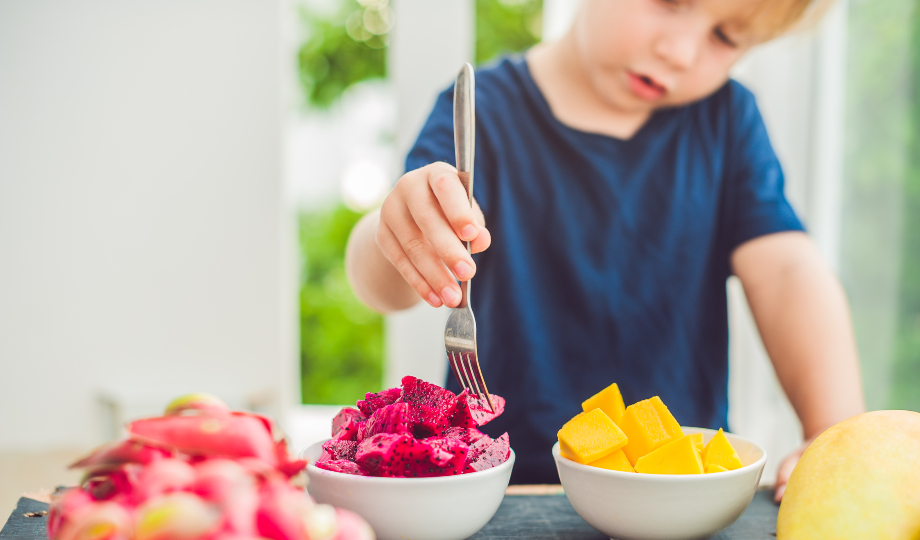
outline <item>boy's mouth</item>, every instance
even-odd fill
[[[666,88],[658,83],[650,77],[627,70],[627,76],[629,81],[629,85],[631,92],[641,99],[651,101],[658,100],[667,92]]]

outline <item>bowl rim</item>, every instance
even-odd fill
[[[767,459],[767,452],[758,444],[746,438],[724,430],[723,433],[752,445],[761,452],[761,457],[754,462],[737,469],[713,474],[657,474],[619,471],[601,468],[579,463],[561,456],[558,440],[553,446],[552,453],[557,464],[561,463],[579,470],[587,471],[604,476],[648,480],[654,482],[665,482],[669,483],[682,482],[718,481],[730,477],[743,475],[749,472],[763,467]],[[689,426],[681,426],[681,429],[691,429],[693,433],[715,433],[719,430]]]
[[[298,453],[298,457],[308,460],[306,468],[308,475],[313,474],[327,476],[332,475],[333,478],[348,479],[353,482],[381,485],[394,484],[407,485],[406,480],[415,485],[421,485],[442,482],[457,482],[483,480],[487,479],[490,475],[502,475],[506,468],[511,468],[515,460],[515,452],[511,448],[509,458],[499,465],[485,470],[455,475],[417,478],[402,478],[384,477],[362,476],[323,469],[315,466],[314,461],[305,455],[314,448],[321,448],[323,444],[332,438],[328,438],[316,442],[306,447]]]

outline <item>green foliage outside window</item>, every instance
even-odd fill
[[[304,403],[331,404],[352,404],[366,393],[382,389],[383,339],[383,318],[364,306],[353,294],[345,277],[344,256],[348,235],[361,215],[339,204],[330,208],[303,212],[300,217],[300,243],[304,266],[300,300],[302,399]],[[305,10],[302,14],[308,38],[298,51],[299,76],[306,104],[313,109],[324,109],[336,102],[347,88],[363,80],[386,77],[386,47],[391,21],[386,0],[343,0],[340,10],[333,16],[324,18]],[[542,0],[477,0],[477,62],[488,60],[498,54],[518,52],[537,42]]]

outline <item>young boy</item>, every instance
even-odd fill
[[[753,45],[768,40],[799,20],[811,0],[585,0],[569,32],[561,41],[535,46],[522,60],[507,60],[477,73],[475,199],[472,210],[453,166],[452,91],[443,92],[407,160],[407,170],[377,213],[369,214],[353,229],[346,263],[356,294],[372,308],[385,312],[411,307],[421,298],[435,306],[456,306],[461,296],[456,280],[476,279],[471,301],[477,319],[479,356],[489,388],[507,399],[506,412],[485,431],[509,433],[517,455],[513,483],[558,483],[550,449],[562,424],[579,411],[581,401],[616,380],[628,403],[658,394],[683,424],[714,428],[727,426],[727,335],[726,278],[738,275],[779,378],[802,423],[806,442],[782,463],[777,480],[777,501],[796,461],[812,439],[832,425],[864,410],[856,353],[844,293],[784,197],[782,173],[751,93],[728,77],[730,67]],[[471,241],[475,259],[467,254],[463,241]]]

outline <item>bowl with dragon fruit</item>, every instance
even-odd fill
[[[399,387],[368,394],[353,407],[343,408],[332,421],[331,438],[314,444],[303,451],[300,456],[307,460],[308,492],[318,502],[350,510],[366,519],[380,540],[415,538],[438,540],[457,540],[470,537],[482,528],[497,511],[509,482],[514,460],[507,433],[493,439],[478,429],[503,412],[505,399],[492,393],[493,412],[485,400],[464,392],[458,394],[408,375]]]

